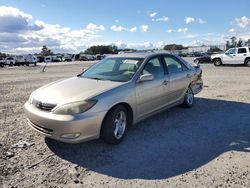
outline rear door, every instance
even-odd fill
[[[237,64],[243,64],[245,59],[247,55],[247,49],[245,48],[238,48],[237,53],[236,57],[235,55],[235,59],[234,63]]]
[[[185,64],[180,61],[182,60],[180,60],[174,56],[170,55],[165,55],[163,56],[165,64],[166,65],[169,79],[169,87],[167,88],[166,95],[167,96],[166,99],[168,103],[168,104],[176,102],[184,97],[185,92],[190,83],[191,83],[192,75],[191,71],[187,68]]]

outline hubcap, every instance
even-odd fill
[[[246,63],[247,66],[250,66],[250,60],[247,60]]]
[[[216,60],[215,63],[216,65],[220,65],[220,61],[218,60]]]
[[[186,93],[186,101],[189,103],[187,104],[192,104],[193,102],[193,94],[190,88],[189,88]]]
[[[115,127],[114,134],[117,139],[120,139],[123,135],[125,131],[126,127],[126,117],[125,112],[121,111],[117,114],[117,115],[114,122],[115,123]]]

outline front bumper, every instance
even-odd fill
[[[61,115],[55,114],[38,109],[32,105],[26,102],[24,108],[26,115],[28,119],[28,124],[34,129],[38,132],[44,135],[53,139],[68,143],[77,143],[86,141],[99,138],[102,122],[106,113],[105,111],[101,112],[92,112],[88,111],[82,114],[74,115]],[[69,135],[75,135],[75,137],[70,137],[69,139]],[[67,138],[64,136],[67,135]]]

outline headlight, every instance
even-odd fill
[[[80,101],[66,104],[61,106],[56,107],[51,111],[55,114],[66,114],[70,115],[79,114],[84,112],[88,110],[92,107],[97,103],[97,100],[89,100],[87,101]]]

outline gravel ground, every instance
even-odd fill
[[[127,136],[121,144],[114,146],[108,145],[99,140],[74,145],[62,143],[46,138],[32,130],[26,123],[23,106],[32,91],[41,86],[52,81],[73,76],[80,72],[82,68],[92,63],[80,62],[82,63],[63,63],[51,65],[46,68],[46,72],[42,73],[42,66],[32,67],[6,67],[0,70],[0,187],[140,187],[250,187],[250,68],[239,66],[231,66],[215,67],[209,64],[202,65],[203,70],[204,90],[197,95],[194,107],[190,109],[175,107],[143,121],[137,124],[130,129]],[[23,147],[19,144],[20,148],[13,146],[21,141],[26,143]]]

